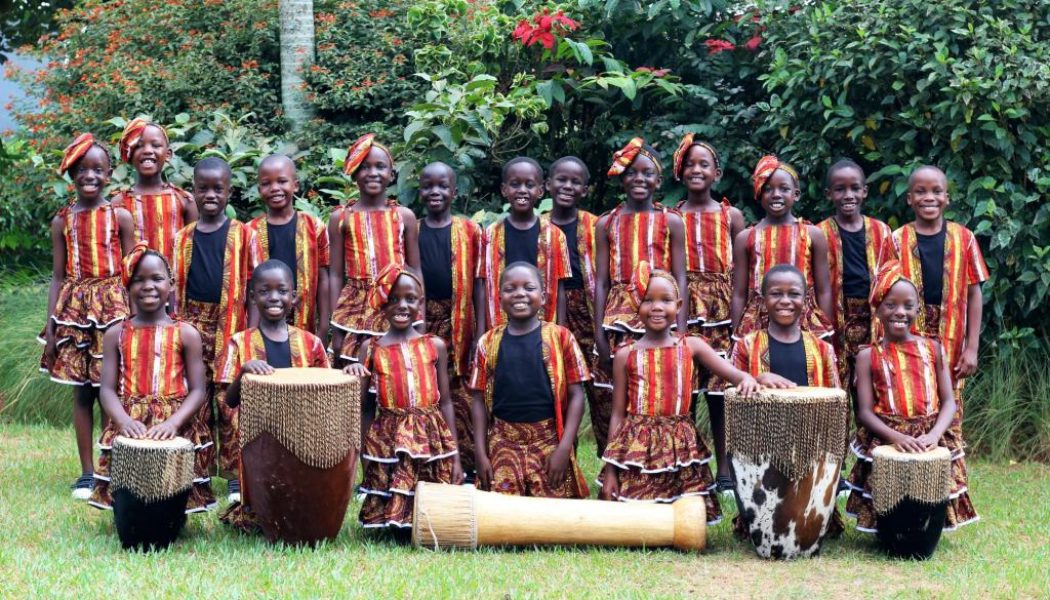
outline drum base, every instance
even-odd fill
[[[877,516],[877,537],[880,547],[893,557],[918,560],[927,560],[933,555],[942,533],[947,511],[948,501],[933,505],[918,502],[906,497],[891,511]]]
[[[173,497],[159,502],[144,502],[127,490],[121,489],[112,491],[112,502],[115,526],[122,545],[125,550],[151,551],[167,548],[177,539],[187,520],[185,511],[191,488]]]
[[[352,449],[341,462],[329,469],[321,469],[305,464],[289,451],[270,433],[261,433],[242,449],[243,480],[251,510],[257,515],[260,528],[268,541],[299,545],[314,545],[323,540],[334,540],[341,530],[348,506],[351,492],[351,473],[358,453]]]

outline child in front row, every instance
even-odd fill
[[[904,276],[899,262],[889,261],[873,283],[870,301],[882,326],[884,337],[877,343],[861,351],[857,358],[858,431],[852,448],[858,459],[849,477],[850,492],[846,512],[857,518],[857,530],[876,533],[876,520],[870,483],[872,468],[872,451],[879,445],[892,444],[904,452],[923,452],[941,445],[951,451],[953,483],[944,526],[949,531],[979,519],[967,492],[967,480],[962,441],[950,427],[956,411],[947,359],[939,341],[913,334],[911,328],[919,313],[920,295],[915,285]]]
[[[475,443],[476,484],[480,489],[513,495],[570,498],[585,498],[590,494],[575,458],[576,435],[584,412],[583,383],[591,378],[583,356],[571,333],[566,328],[538,318],[545,299],[543,281],[537,268],[529,263],[517,262],[507,266],[500,277],[499,286],[501,306],[507,317],[507,323],[486,332],[478,343],[470,386],[474,394],[473,408]]]
[[[418,332],[413,326],[423,309],[423,284],[416,275],[399,264],[391,264],[379,274],[369,295],[369,305],[375,310],[381,310],[390,326],[382,337],[365,341],[358,362],[348,365],[344,370],[350,374],[369,378],[376,392],[374,404],[370,393],[363,411],[362,457],[365,465],[361,491],[366,494],[359,517],[364,528],[392,527],[398,529],[411,528],[413,518],[413,495],[418,482],[460,484],[463,476],[454,430],[454,414],[449,389],[446,345],[439,337]]]
[[[742,394],[749,395],[759,386],[754,377],[731,366],[700,338],[670,332],[683,303],[675,280],[665,271],[652,271],[644,260],[636,269],[630,295],[646,331],[641,337],[618,349],[614,358],[614,390],[613,411],[609,427],[611,435],[603,457],[602,498],[626,501],[672,502],[681,496],[702,495],[705,501],[707,522],[711,526],[721,520],[721,511],[709,463],[711,455],[695,426],[691,411],[695,362],[737,386]]]

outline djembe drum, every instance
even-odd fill
[[[361,379],[336,370],[317,368],[289,368],[267,375],[244,374],[242,381],[240,416],[243,502],[256,514],[260,528],[269,541],[312,545],[322,540],[335,538],[341,529],[348,505],[360,436]]]
[[[947,448],[939,447],[926,452],[916,453],[901,452],[892,446],[880,445],[872,451],[873,464],[869,483],[876,515],[877,537],[882,547],[892,556],[925,560],[932,555],[941,537],[952,487],[951,454]]]
[[[416,486],[412,534],[414,546],[437,549],[457,548],[472,549],[483,546],[578,545],[645,547],[671,546],[683,550],[703,550],[706,541],[704,500],[699,497],[686,497],[669,504],[633,502],[629,503],[588,500],[523,497],[480,491],[472,487],[421,482]]]
[[[849,407],[844,390],[834,388],[799,387],[788,389],[765,389],[744,399],[734,387],[727,390],[725,398],[726,447],[742,522],[759,555],[766,558],[791,558],[816,554],[833,518],[837,487],[844,454]]]
[[[166,548],[175,541],[186,522],[186,505],[193,487],[195,454],[192,442],[180,437],[168,440],[136,439],[117,435],[112,442],[110,469],[110,487],[115,526],[123,547],[127,549],[149,550]]]

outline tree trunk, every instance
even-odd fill
[[[304,66],[311,64],[314,59],[314,33],[313,0],[279,0],[280,26],[280,46],[282,107],[293,131],[298,132],[313,115],[313,108],[306,98],[302,73]]]

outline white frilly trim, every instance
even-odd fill
[[[395,454],[403,454],[408,456],[414,460],[426,460],[426,462],[431,462],[453,456],[458,454],[458,449],[437,456],[423,455],[415,455],[408,451],[408,449],[399,447],[395,449]],[[362,457],[367,460],[384,464],[394,464],[400,461],[400,457],[383,458],[363,453]]]
[[[711,457],[704,459],[694,459],[686,463],[676,462],[674,466],[660,469],[646,469],[642,464],[631,461],[623,463],[610,459],[602,457],[602,461],[613,465],[621,469],[626,470],[632,467],[638,468],[642,474],[655,474],[669,472],[676,472],[682,468],[688,467],[694,465],[704,465],[711,461]]]
[[[384,523],[368,524],[362,524],[362,528],[367,529],[375,529],[388,527],[407,528],[411,528],[413,523],[402,523],[398,521],[388,520]]]

